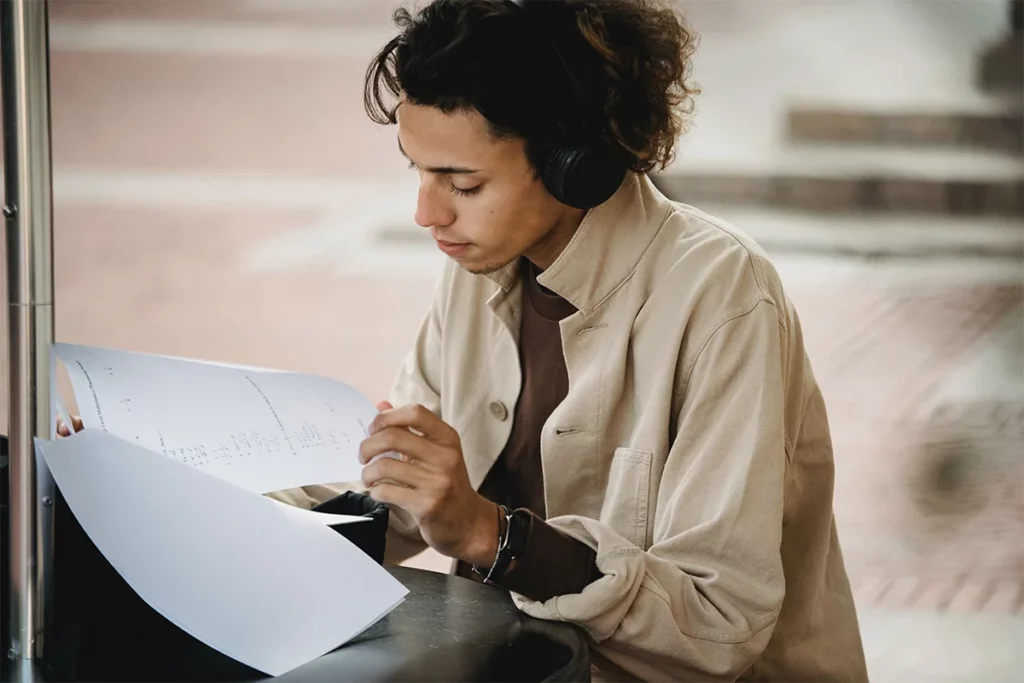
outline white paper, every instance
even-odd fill
[[[408,591],[379,565],[331,528],[290,513],[284,505],[99,430],[88,428],[70,438],[36,442],[37,453],[43,457],[73,512],[93,542],[124,579],[156,611],[200,641],[268,675],[280,675],[337,648],[378,620],[401,602]]]
[[[105,431],[259,494],[307,485],[360,481],[362,468],[357,458],[359,446],[377,412],[375,405],[353,388],[330,378],[66,344],[55,344],[55,352],[68,371],[85,426]]]

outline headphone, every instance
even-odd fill
[[[544,21],[530,21],[529,7],[540,4],[540,0],[504,0],[514,6],[521,17],[530,22],[529,26],[540,31],[571,84],[582,128],[578,143],[567,145],[557,145],[548,152],[539,173],[548,192],[563,204],[580,209],[590,209],[607,201],[619,189],[631,161],[629,154],[620,146],[600,139],[598,121],[600,117],[599,94],[584,75],[587,70],[572,61],[573,52],[563,40],[561,46],[554,35],[543,26]]]

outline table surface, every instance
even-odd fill
[[[410,590],[406,600],[382,620],[344,646],[277,679],[291,683],[303,681],[590,681],[590,658],[588,646],[582,632],[575,626],[533,619],[516,608],[507,592],[465,578],[410,568],[389,566],[388,570]]]
[[[412,568],[388,566],[387,570],[410,590],[405,600],[388,615],[345,645],[273,680],[205,646],[168,623],[158,633],[161,641],[136,648],[112,632],[114,644],[105,636],[83,647],[77,681],[186,681],[190,680],[314,682],[443,681],[590,681],[590,651],[582,631],[573,625],[533,619],[516,608],[507,592],[460,577]],[[26,680],[67,680],[47,666]],[[2,681],[22,678],[4,657]]]

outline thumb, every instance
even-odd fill
[[[394,409],[391,403],[387,401],[378,401],[376,405],[377,410],[381,412]]]

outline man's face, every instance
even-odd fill
[[[475,110],[444,113],[438,108],[403,102],[397,111],[399,147],[420,175],[415,221],[422,227],[429,229],[439,248],[466,270],[480,274],[496,271],[524,255],[541,268],[547,268],[567,245],[584,212],[561,204],[549,194],[529,163],[522,139],[497,139],[489,131],[486,120]]]

